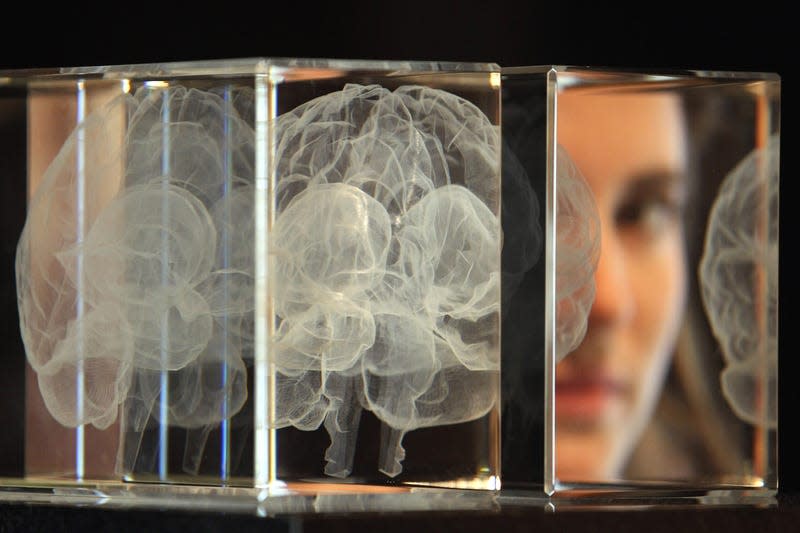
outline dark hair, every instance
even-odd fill
[[[754,100],[743,91],[705,90],[702,86],[679,90],[686,119],[689,181],[688,198],[683,217],[687,268],[687,297],[683,323],[676,346],[672,364],[653,418],[627,468],[626,477],[635,480],[679,480],[714,483],[720,481],[720,476],[740,473],[749,459],[744,452],[752,445],[752,430],[734,415],[722,394],[719,380],[724,362],[720,348],[714,337],[702,303],[697,271],[704,249],[705,235],[709,214],[721,184],[726,176],[753,148],[756,135]],[[661,456],[659,461],[652,461],[653,456]]]

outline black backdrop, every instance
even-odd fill
[[[780,480],[782,493],[800,492],[800,445],[795,406],[800,406],[800,388],[794,384],[800,365],[797,336],[794,331],[797,260],[789,256],[796,230],[792,202],[797,198],[796,99],[797,74],[793,55],[798,49],[798,28],[793,27],[793,16],[778,1],[695,3],[662,1],[610,7],[605,2],[533,1],[518,4],[497,0],[464,2],[408,1],[333,1],[318,6],[307,0],[247,2],[160,2],[86,4],[68,1],[57,7],[17,1],[4,7],[0,20],[0,69],[136,63],[262,56],[487,61],[503,66],[553,64],[679,69],[749,70],[778,72],[783,82],[782,117],[780,371]]]

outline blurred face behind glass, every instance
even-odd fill
[[[686,192],[684,128],[679,100],[668,93],[590,92],[576,88],[558,95],[558,141],[578,165],[594,194],[601,222],[601,253],[596,274],[596,297],[589,316],[588,331],[580,347],[558,364],[556,372],[556,477],[563,481],[611,481],[617,479],[651,415],[661,389],[675,341],[685,299],[686,274],[680,213]]]

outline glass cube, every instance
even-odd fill
[[[544,66],[503,68],[503,262],[503,488],[535,488],[568,497],[598,490],[647,489],[771,490],[777,489],[778,213],[780,122],[780,78],[770,73],[702,72],[650,72],[639,70]]]
[[[0,171],[6,177],[3,286],[8,362],[0,388],[4,433],[0,438],[0,484],[84,503],[97,497],[151,505],[188,495],[234,510],[259,505],[260,512],[364,507],[398,509],[493,507],[499,502],[566,502],[590,494],[709,494],[716,503],[727,494],[772,494],[777,487],[777,337],[780,78],[770,73],[667,72],[558,66],[501,67],[485,64],[253,58],[236,60],[0,72]],[[459,491],[422,492],[434,488],[488,489],[489,496]]]
[[[485,64],[268,59],[0,72],[1,171],[9,193],[3,281],[8,343],[4,414],[11,430],[2,444],[3,476],[22,484],[156,483],[289,489],[310,483],[497,489],[499,472],[500,306],[501,279],[499,66]]]

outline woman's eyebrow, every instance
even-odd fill
[[[682,205],[685,201],[688,193],[688,175],[683,171],[678,169],[660,168],[656,168],[637,172],[631,175],[628,180],[627,195],[638,196],[661,195],[668,195],[673,201],[679,201]]]

